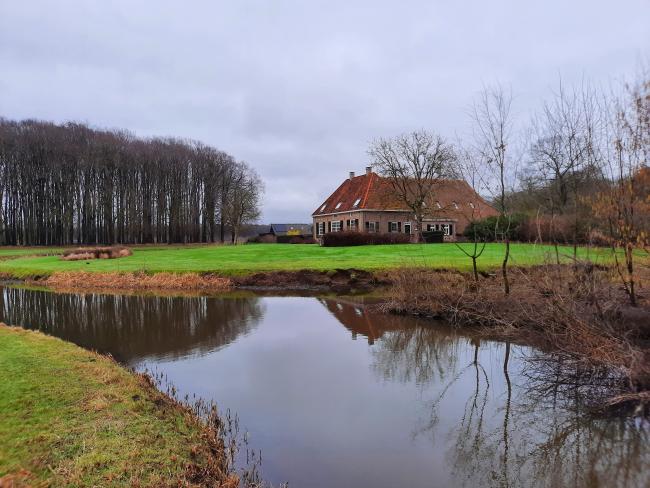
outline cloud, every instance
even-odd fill
[[[512,86],[523,121],[561,76],[568,84],[586,77],[606,84],[612,77],[632,74],[638,61],[648,54],[650,7],[646,0],[602,1],[492,2],[370,1],[267,1],[109,2],[81,1],[3,2],[0,6],[0,115],[11,118],[34,117],[59,121],[81,120],[97,126],[126,128],[142,136],[170,135],[201,140],[227,151],[257,168],[266,182],[264,221],[309,221],[310,212],[353,170],[362,171],[368,160],[366,150],[370,139],[424,127],[449,136],[466,131],[466,108],[483,83],[498,81]]]

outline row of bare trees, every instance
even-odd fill
[[[15,121],[0,119],[0,245],[55,245],[78,244],[223,242],[229,230],[234,241],[242,225],[257,220],[263,183],[253,168],[224,152],[197,142],[167,138],[141,139],[123,131],[93,129],[81,123],[58,124],[33,120]]]

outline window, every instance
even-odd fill
[[[411,230],[411,224],[410,222],[406,222],[404,225],[404,233],[409,235],[412,233]]]
[[[439,201],[436,201],[436,208],[440,209],[441,207],[441,205]]]
[[[341,230],[341,221],[333,221],[331,224],[331,232],[340,232]]]
[[[342,204],[342,202],[339,202],[335,207],[335,209],[339,209]]]
[[[358,223],[358,219],[351,219],[347,221],[347,226],[349,230],[353,231],[357,229]]]
[[[470,208],[474,209],[475,207],[474,203],[472,202],[467,203],[469,204]]]
[[[321,206],[323,207],[321,207],[319,212],[323,212],[326,207],[326,203]]]
[[[318,222],[317,225],[317,235],[324,235],[325,233],[325,222]]]
[[[379,223],[377,222],[370,222],[366,221],[366,232],[370,233],[374,233],[378,232],[379,228]]]
[[[389,222],[389,232],[399,232],[399,228],[400,226],[398,222]]]
[[[453,235],[453,224],[441,224],[441,229],[443,232],[445,236],[449,236]]]
[[[457,202],[453,201],[455,202],[452,202],[452,204],[454,208],[454,209],[458,209],[459,208]]]
[[[357,198],[353,204],[353,207],[357,207],[359,204],[361,199],[359,198]]]

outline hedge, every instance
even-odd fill
[[[405,244],[411,242],[411,237],[409,234],[397,233],[373,233],[351,232],[339,232],[327,233],[322,238],[323,246],[328,247],[358,246],[363,245]]]

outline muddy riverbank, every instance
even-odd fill
[[[24,283],[33,286],[42,286],[61,291],[99,291],[103,290],[134,291],[191,291],[207,293],[218,293],[241,289],[268,291],[281,290],[292,290],[331,291],[341,293],[356,291],[368,291],[390,285],[390,272],[371,272],[353,269],[337,269],[330,271],[318,271],[310,270],[261,272],[249,274],[226,276],[215,273],[198,273],[190,272],[182,273],[106,272],[89,272],[81,271],[57,272],[44,276],[17,277],[7,274],[0,276],[6,284]]]

